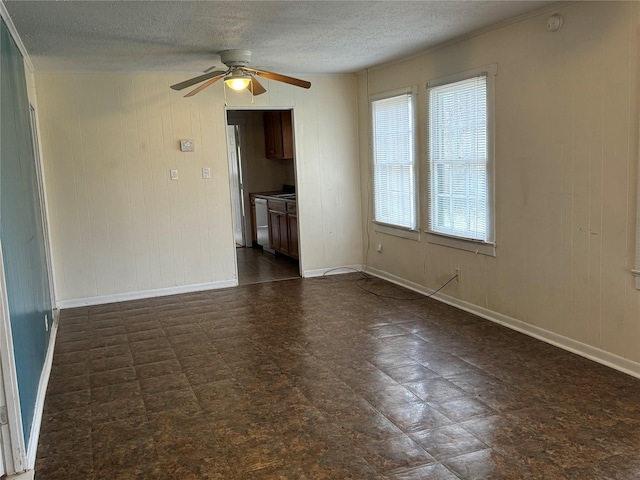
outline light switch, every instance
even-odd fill
[[[177,169],[173,169],[171,170],[170,171],[170,176],[171,180],[178,180],[178,171]]]
[[[202,168],[202,178],[205,179],[210,179],[211,177],[211,171],[209,167],[206,167]]]

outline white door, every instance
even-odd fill
[[[230,178],[232,208],[234,235],[236,246],[244,247],[246,245],[244,231],[244,208],[243,193],[242,172],[240,166],[240,157],[241,153],[237,139],[237,131],[238,127],[235,125],[227,125],[228,149],[228,155]]]

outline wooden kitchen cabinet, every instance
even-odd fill
[[[266,111],[264,115],[265,145],[265,153],[267,158],[272,159],[293,159],[293,132],[291,115],[291,111]]]
[[[288,244],[288,238],[286,228],[287,228],[286,219],[286,214],[281,213],[279,212],[269,211],[269,238],[270,246],[272,249],[284,254],[288,255],[289,251]]]
[[[297,216],[288,214],[287,217],[287,228],[289,239],[289,256],[295,259],[299,259],[298,238],[298,233]]]
[[[295,201],[288,201],[273,199],[268,199],[267,203],[269,215],[269,239],[271,248],[278,252],[291,257],[295,259],[299,259],[297,216],[296,205]]]
[[[280,200],[268,199],[267,203],[269,216],[269,240],[271,248],[288,256],[289,251],[286,214],[286,201]]]

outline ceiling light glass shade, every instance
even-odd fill
[[[235,73],[224,79],[226,85],[230,88],[234,90],[239,91],[244,89],[248,87],[251,80],[251,78],[247,75]]]

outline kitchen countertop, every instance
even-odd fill
[[[277,191],[273,191],[271,192],[266,192],[250,193],[250,196],[257,198],[261,198],[269,200],[270,199],[278,200],[288,202],[296,202],[296,194],[291,192]]]

